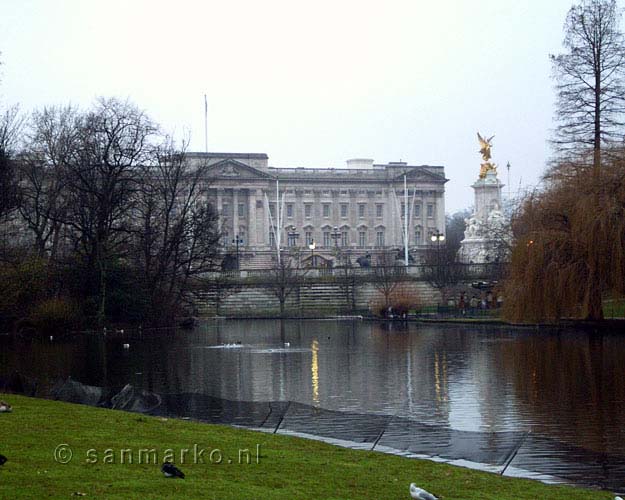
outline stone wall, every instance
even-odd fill
[[[371,304],[377,301],[383,301],[383,295],[375,283],[362,281],[347,283],[339,281],[321,281],[305,283],[295,287],[288,296],[285,304],[286,312],[292,315],[312,316],[338,314],[355,314],[368,312]],[[258,283],[226,284],[212,285],[195,293],[195,304],[198,314],[202,316],[237,316],[241,317],[278,315],[280,310],[279,300],[270,286]],[[423,281],[410,280],[398,283],[393,293],[400,293],[415,297],[421,305],[438,305],[441,301],[440,291]]]

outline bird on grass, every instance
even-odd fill
[[[12,408],[10,404],[4,401],[0,401],[0,413],[2,413],[7,412],[7,413],[12,411]]]
[[[419,500],[438,500],[438,498],[432,494],[421,488],[417,487],[415,483],[410,483],[410,495],[412,499]]]
[[[184,473],[180,470],[174,465],[170,462],[167,462],[162,465],[161,470],[165,477],[170,478],[179,478],[184,479],[185,477]]]
[[[623,498],[619,496],[617,496],[613,499],[616,500],[623,500]]]
[[[8,459],[4,456],[5,455],[0,454],[0,466],[4,465],[4,463],[6,463]]]

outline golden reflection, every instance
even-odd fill
[[[435,387],[436,399],[439,403],[442,401],[441,396],[441,391],[439,365],[439,356],[438,352],[435,352],[434,367]]]
[[[312,351],[311,375],[312,385],[312,398],[315,405],[319,405],[319,378],[318,357],[319,345],[317,339],[313,339],[311,347]]]

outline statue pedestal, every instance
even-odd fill
[[[495,255],[500,247],[496,241],[504,236],[503,229],[505,222],[501,209],[502,205],[501,193],[503,185],[499,180],[495,171],[489,170],[483,178],[479,178],[472,186],[475,194],[475,210],[472,216],[466,220],[467,225],[459,253],[460,262],[471,263],[480,263],[493,262],[502,256]]]

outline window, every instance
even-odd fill
[[[306,231],[305,234],[305,244],[308,245],[312,244],[313,240],[312,232],[310,231]]]
[[[308,203],[304,205],[305,218],[311,218],[312,216],[312,205]]]
[[[295,247],[297,244],[297,237],[296,235],[288,234],[287,232],[288,237],[287,241],[287,245],[290,247]]]
[[[376,242],[377,246],[382,247],[385,245],[384,231],[377,231],[376,236]]]
[[[222,214],[224,217],[230,215],[230,205],[227,203],[222,203]]]
[[[330,245],[330,232],[328,231],[324,231],[323,234],[323,246],[325,247],[329,247]]]
[[[366,232],[364,231],[359,231],[359,246],[361,247],[365,247],[366,245]]]
[[[421,205],[420,203],[416,203],[414,207],[414,216],[416,217],[420,217],[421,215]]]
[[[348,214],[348,204],[341,204],[340,207],[340,213],[342,218],[347,218]]]
[[[362,203],[358,205],[358,214],[359,218],[364,218],[365,216],[366,204]]]
[[[325,218],[329,218],[330,216],[330,205],[326,203],[324,203],[322,207],[323,211],[323,217]]]
[[[222,232],[222,242],[224,245],[228,245],[230,242],[229,233],[227,230]]]
[[[275,235],[273,230],[271,230],[269,234],[269,243],[271,247],[274,247],[275,245]]]
[[[343,246],[344,247],[349,245],[349,232],[347,231],[342,231],[341,234],[341,246]]]
[[[432,204],[427,204],[427,217],[429,218],[433,218],[434,216],[434,205]]]
[[[289,204],[286,204],[287,217],[290,218],[294,217],[293,216],[293,204],[291,203],[287,203]]]
[[[401,217],[404,218],[405,214],[406,205],[405,203],[401,203]]]
[[[269,203],[269,210],[271,217],[275,217],[275,203]]]
[[[240,217],[244,217],[245,215],[245,204],[243,203],[238,203],[238,216]]]
[[[383,209],[384,205],[382,204],[376,204],[376,217],[380,218],[383,217]]]
[[[417,245],[421,244],[422,236],[422,232],[420,227],[416,227],[418,228],[415,228],[415,244]]]

